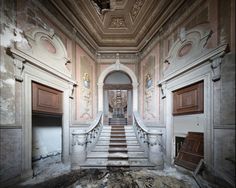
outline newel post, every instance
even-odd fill
[[[80,131],[76,131],[72,132],[72,158],[71,169],[76,169],[80,168],[80,165],[84,163],[86,159],[86,135],[85,131],[81,130]]]
[[[155,165],[157,169],[162,169],[164,168],[164,164],[162,148],[161,142],[162,138],[162,133],[155,131],[153,131],[148,133],[149,149],[149,161]]]

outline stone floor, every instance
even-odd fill
[[[20,187],[24,188],[28,187],[33,188],[198,188],[198,186],[194,180],[190,175],[184,174],[174,168],[166,168],[162,171],[154,170],[135,170],[119,169],[103,170],[93,169],[70,171],[70,165],[65,165],[60,162],[59,157],[57,162],[55,164],[55,157],[53,158],[48,158],[35,164],[34,177],[31,179],[14,186],[13,187]]]

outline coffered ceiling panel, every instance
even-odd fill
[[[154,35],[171,14],[173,14],[176,9],[182,2],[182,0],[109,0],[60,0],[50,0],[56,8],[74,27],[77,31],[82,33],[86,40],[98,50],[96,51],[121,51],[119,50],[128,51],[140,51]],[[101,9],[101,2],[104,3],[109,4],[109,8]]]

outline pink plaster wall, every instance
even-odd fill
[[[160,78],[159,73],[159,44],[157,44],[153,49],[140,63],[140,67],[139,86],[139,95],[140,112],[144,120],[152,122],[159,122],[160,118],[160,100],[159,87],[157,86],[157,82],[159,79]],[[147,117],[146,113],[147,115],[145,104],[145,94],[146,90],[145,83],[146,82],[145,79],[146,74],[149,73],[146,69],[148,68],[150,71],[150,69],[154,72],[153,77],[153,87],[154,89],[152,93],[151,107],[151,111],[154,116],[148,117]],[[153,67],[149,67],[148,63],[150,63],[149,60],[150,57],[154,57],[154,62],[155,60]]]
[[[96,76],[95,71],[96,71],[95,67],[95,63],[85,52],[79,45],[76,45],[76,64],[75,68],[76,80],[78,83],[78,85],[76,89],[75,96],[76,103],[75,106],[75,121],[89,121],[95,118],[96,114],[97,105],[96,84]],[[91,83],[91,87],[90,85],[91,91],[91,110],[92,114],[91,117],[87,118],[89,117],[82,116],[83,112],[84,109],[80,106],[82,98],[83,100],[82,92],[83,86],[82,81],[83,83],[82,76],[83,76],[81,70],[81,57],[86,57],[86,63],[92,68],[91,71],[92,75],[90,75]]]

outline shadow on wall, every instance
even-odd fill
[[[32,118],[32,160],[33,162],[44,158],[61,154],[62,150],[62,116],[53,116],[37,114],[36,115],[34,114]]]

